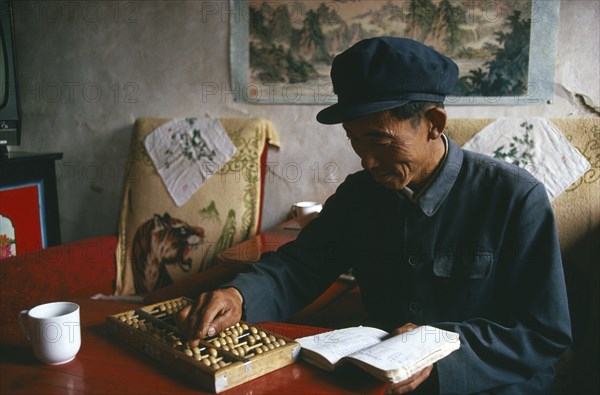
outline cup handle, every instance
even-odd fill
[[[24,323],[23,318],[28,312],[30,310],[23,310],[19,313],[18,322],[19,320],[19,325],[23,333],[29,342],[31,339],[26,328]]]
[[[297,217],[296,210],[294,210],[294,206],[293,204],[290,208],[290,213],[291,217],[295,219]]]

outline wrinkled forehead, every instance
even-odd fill
[[[342,123],[342,126],[349,137],[356,137],[360,136],[371,137],[388,137],[396,135],[403,130],[408,128],[413,129],[410,124],[409,120],[401,120],[395,117],[388,111],[384,111]]]

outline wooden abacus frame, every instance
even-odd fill
[[[212,337],[200,340],[199,347],[190,348],[182,338],[174,324],[173,315],[192,302],[189,298],[177,298],[116,314],[107,317],[107,322],[117,340],[145,353],[185,379],[207,390],[217,393],[236,386],[290,364],[297,359],[301,346],[294,341],[245,322],[241,322]]]

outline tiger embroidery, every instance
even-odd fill
[[[204,228],[192,226],[183,221],[172,217],[167,213],[162,216],[155,214],[153,218],[142,224],[137,230],[133,240],[132,253],[132,263],[134,286],[137,294],[144,294],[172,283],[172,279],[167,270],[167,265],[177,265],[182,271],[189,272],[192,266],[192,259],[187,257],[190,250],[197,248],[204,240]]]

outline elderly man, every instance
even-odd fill
[[[282,320],[312,301],[349,267],[354,269],[365,305],[371,317],[385,328],[401,332],[418,325],[427,324],[460,333],[461,349],[404,381],[390,385],[388,392],[533,394],[550,392],[554,376],[553,366],[571,343],[569,314],[555,221],[544,186],[526,172],[504,162],[461,149],[443,134],[447,117],[442,103],[457,81],[458,69],[454,62],[426,46],[409,39],[380,37],[361,41],[334,59],[331,75],[338,103],[321,111],[316,119],[323,124],[341,123],[364,169],[349,176],[326,202],[320,215],[303,229],[296,240],[262,257],[249,273],[241,274],[221,289],[200,295],[194,306],[183,311],[179,320],[191,340],[210,335],[244,318],[250,321]]]

